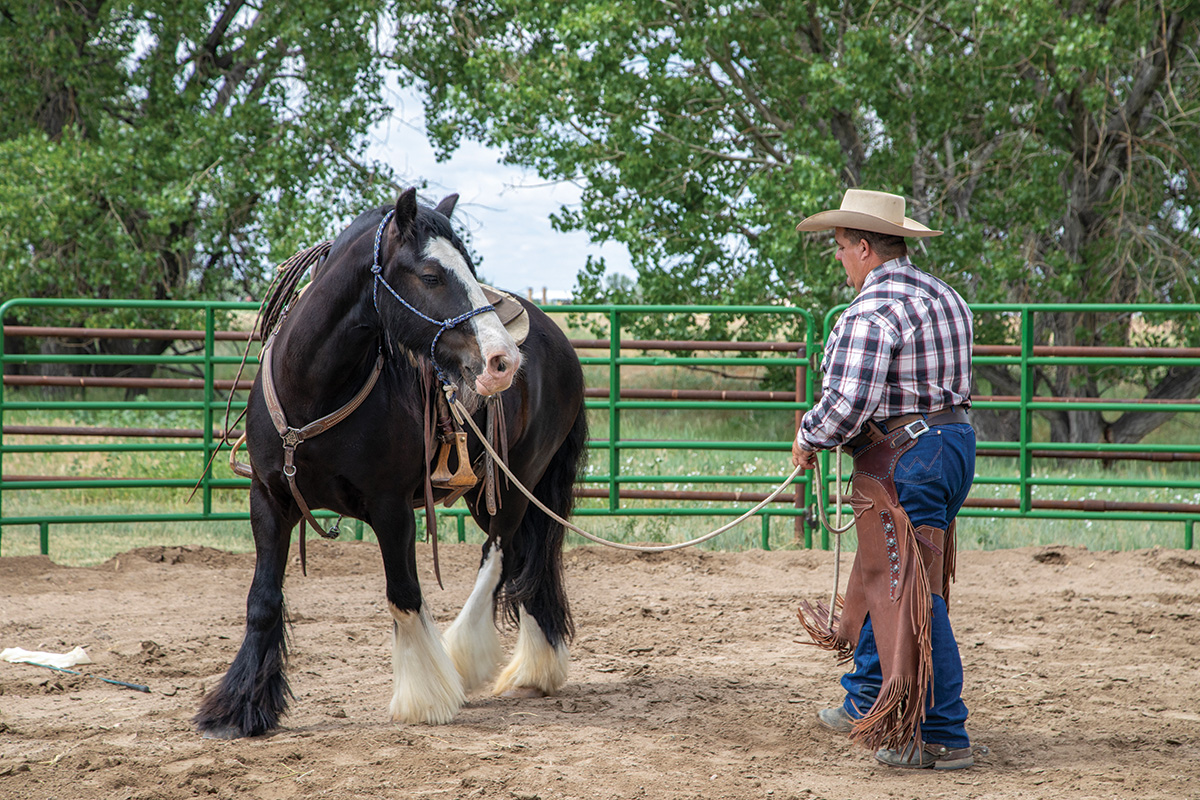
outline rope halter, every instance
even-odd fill
[[[496,310],[492,304],[486,304],[458,316],[442,320],[435,319],[422,312],[407,301],[382,277],[382,266],[380,258],[382,237],[384,230],[395,214],[395,209],[388,209],[377,229],[374,243],[373,260],[371,271],[374,277],[372,295],[377,314],[379,313],[378,298],[378,287],[381,285],[405,307],[417,316],[439,328],[430,345],[430,358],[436,376],[440,384],[449,387],[454,387],[438,363],[435,352],[439,338],[446,331],[480,314]]]

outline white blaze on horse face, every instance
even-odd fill
[[[482,396],[497,394],[509,388],[520,365],[521,357],[516,343],[505,329],[493,311],[474,316],[469,321],[479,347],[482,360],[482,367],[475,380],[475,391]],[[449,275],[458,280],[465,290],[473,309],[489,304],[486,297],[462,255],[450,241],[441,237],[429,239],[424,252],[425,257],[438,260]]]

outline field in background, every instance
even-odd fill
[[[790,442],[795,429],[792,412],[752,410],[625,410],[621,422],[623,439],[774,442],[775,450],[715,451],[662,449],[624,451],[621,471],[627,474],[681,476],[785,476],[790,470]],[[960,548],[989,549],[1048,544],[1080,545],[1096,550],[1181,546],[1183,523],[1162,523],[962,517],[959,524]],[[143,545],[204,545],[232,551],[253,550],[248,521],[53,525],[49,549],[56,562],[78,565],[99,563],[114,554]],[[199,499],[188,502],[188,488],[5,491],[5,516],[199,512]],[[4,473],[19,474],[197,480],[202,456],[198,453],[99,453],[5,454]],[[664,543],[692,539],[730,520],[730,516],[578,516],[575,523],[598,535],[626,542]],[[1118,461],[1108,470],[1096,462],[1036,460],[1036,476],[1116,481],[1167,477],[1196,479],[1200,465]],[[10,412],[5,424],[124,426],[176,428],[200,427],[198,413],[142,410],[136,411],[85,411],[66,421],[41,411]],[[626,368],[621,372],[624,387],[721,388],[754,389],[755,369]],[[1143,502],[1200,502],[1200,492],[1076,486],[1035,494],[1042,498],[1124,500]],[[761,546],[761,522],[754,518],[705,546],[712,549],[741,550]],[[36,554],[40,545],[37,527],[4,527],[0,551],[5,556]],[[1196,441],[1200,436],[1196,415],[1180,415],[1147,438],[1147,443]],[[665,484],[634,484],[630,488],[701,489],[768,491],[773,484]],[[797,549],[791,518],[775,517],[771,524],[771,548]],[[214,512],[245,513],[246,490],[218,490],[214,496]],[[979,458],[979,476],[1015,476],[1017,464],[1012,458]],[[1014,497],[1016,488],[977,482],[972,494],[977,497]],[[589,416],[594,439],[607,436],[607,410],[592,409]],[[607,450],[592,450],[589,476],[608,474]],[[677,502],[625,500],[623,507],[666,508]],[[123,399],[121,391],[91,389],[88,400]],[[588,367],[589,386],[603,385],[606,367]],[[40,397],[37,389],[9,389],[9,399]],[[213,466],[216,477],[231,477],[224,453]],[[442,517],[441,537],[455,536],[454,520]],[[467,519],[467,541],[483,541],[482,533]],[[21,437],[20,442],[69,443],[53,437]],[[605,508],[607,501],[583,498],[580,508]],[[168,390],[152,391],[146,399],[174,399]],[[356,523],[344,523],[342,536],[355,536]],[[696,503],[698,509],[728,507],[725,503]],[[369,527],[357,526],[366,540],[373,538]],[[843,545],[852,550],[855,542],[851,531]],[[570,534],[571,544],[583,544],[582,538]],[[88,439],[95,443],[121,441],[116,439]]]

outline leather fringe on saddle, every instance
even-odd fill
[[[852,659],[865,618],[870,615],[884,679],[877,701],[856,722],[849,738],[871,749],[890,748],[912,753],[922,748],[921,725],[925,717],[932,677],[931,592],[947,598],[955,567],[954,529],[947,532],[927,526],[914,529],[898,501],[892,475],[896,462],[916,441],[902,428],[855,453],[852,499],[859,545],[845,595],[835,598],[832,620],[826,603],[802,603],[797,616],[816,646],[835,652],[841,664]]]
[[[436,404],[431,398],[431,394],[440,394],[435,380],[431,364],[424,363],[420,372],[421,376],[422,395],[424,399],[423,422],[424,462],[423,499],[426,522],[426,536],[431,542],[435,576],[440,587],[443,587],[440,572],[440,565],[438,555],[438,541],[430,466],[432,453],[434,432],[434,420]]]
[[[498,395],[487,404],[487,419],[486,436],[493,449],[497,451],[504,463],[508,464],[508,439],[502,397]],[[489,516],[495,516],[501,506],[501,502],[497,487],[498,478],[493,457],[489,451],[483,454],[484,464],[484,492],[486,507]]]

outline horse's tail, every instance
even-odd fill
[[[518,612],[522,605],[538,619],[551,646],[574,637],[575,630],[564,583],[562,552],[567,529],[530,503],[516,536],[516,547],[505,553],[506,561],[511,554],[517,558],[500,599],[499,610],[514,623],[518,623]],[[575,503],[574,486],[586,468],[589,435],[586,410],[581,401],[577,416],[569,433],[552,457],[542,477],[533,489],[533,494],[560,517],[569,518]]]

